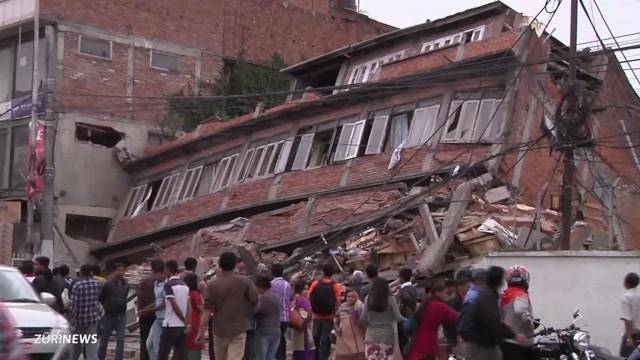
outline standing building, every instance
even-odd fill
[[[56,80],[53,89],[54,103],[45,103],[46,94],[41,92],[37,112],[42,114],[47,108],[55,111],[55,161],[47,164],[55,166],[54,211],[56,260],[77,263],[85,261],[90,246],[105,241],[118,209],[130,185],[130,175],[122,169],[118,160],[141,157],[145,145],[161,143],[166,137],[161,121],[167,114],[166,101],[161,104],[148,98],[175,95],[195,96],[203,93],[201,88],[218,82],[228,65],[240,61],[255,64],[269,64],[274,56],[291,65],[337,47],[394,29],[358,13],[349,1],[271,0],[148,1],[136,0],[99,0],[89,2],[78,0],[2,0],[0,4],[0,199],[2,206],[12,208],[11,216],[0,218],[0,222],[16,222],[15,212],[20,213],[14,228],[14,252],[24,252],[27,212],[25,179],[30,176],[26,166],[30,151],[28,124],[30,120],[33,64],[37,63],[37,82],[42,90],[46,79]],[[40,37],[38,55],[34,60],[34,37]],[[39,34],[34,35],[34,17],[40,20]],[[35,223],[39,222],[41,215],[36,212]],[[38,251],[38,240],[33,251]],[[56,70],[47,74],[47,68]]]

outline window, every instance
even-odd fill
[[[428,141],[431,142],[433,139],[433,133],[434,131],[440,105],[434,105],[432,106],[419,108],[414,111],[412,123],[406,140],[405,147],[410,147],[421,146]]]
[[[475,99],[473,100],[453,100],[451,104],[443,138],[443,140],[456,141],[470,141],[493,140],[495,136],[495,129],[498,129],[499,119],[494,119],[498,116],[497,112],[499,108],[500,99]]]
[[[331,155],[337,145],[334,142],[337,130],[334,124],[331,124],[331,128],[324,130],[318,130],[314,135],[308,166],[309,168],[318,167],[329,164],[331,160]]]
[[[111,218],[67,214],[65,221],[65,234],[73,238],[80,240],[91,240],[106,241],[108,236]]]
[[[147,197],[147,184],[143,184],[135,187],[130,191],[130,194],[124,210],[124,217],[134,217],[143,209],[139,209],[144,202],[148,201],[148,199],[144,199]]]
[[[114,128],[81,123],[76,123],[75,135],[77,140],[94,144],[104,146],[108,148],[112,148],[124,138],[124,134],[113,129]]]
[[[382,115],[374,117],[371,129],[367,146],[365,150],[365,154],[376,154],[381,153],[384,147],[384,143],[389,117],[388,115]]]
[[[31,95],[34,56],[33,51],[34,42],[33,39],[33,34],[24,34],[20,37],[16,37],[4,42],[0,42],[0,103],[25,96]],[[37,82],[40,88],[44,83],[46,68],[46,40],[41,36],[39,43],[39,50]]]
[[[384,64],[399,60],[404,56],[404,51],[400,51],[383,57],[360,64],[354,67],[349,78],[348,84],[366,83],[367,82],[373,80]]]
[[[171,202],[173,194],[178,182],[180,177],[180,173],[173,173],[163,178],[158,191],[156,195],[153,203],[152,210],[155,210],[167,207]]]
[[[353,158],[357,156],[359,151],[366,120],[362,120],[355,123],[347,124],[343,125],[340,137],[338,143],[336,153],[334,159],[335,161],[339,161]]]
[[[179,57],[176,55],[158,51],[152,49],[150,52],[150,66],[155,69],[171,71],[179,71]]]
[[[193,198],[197,189],[203,169],[203,166],[199,166],[187,170],[183,178],[178,195],[177,200],[178,202],[186,200]]]
[[[29,131],[28,126],[12,127],[12,153],[11,166],[10,189],[22,189],[24,186],[27,169],[28,145]]]
[[[313,133],[309,134],[305,134],[301,136],[298,145],[296,155],[295,155],[291,169],[294,170],[301,170],[306,168],[313,144],[314,134]]]
[[[391,120],[391,125],[390,144],[391,150],[397,149],[405,140],[407,136],[409,131],[410,113],[401,113],[392,115]]]
[[[213,187],[213,191],[216,191],[225,187],[228,186],[231,181],[236,164],[238,160],[239,154],[233,154],[235,155],[228,156],[224,158],[220,161],[216,170],[216,179]]]
[[[421,49],[421,53],[424,53],[435,50],[442,47],[446,47],[451,45],[460,43],[462,41],[465,43],[482,40],[484,33],[485,25],[478,27],[448,36],[447,36],[423,43]]]
[[[80,35],[79,38],[79,53],[86,55],[110,60],[112,57],[112,45],[111,41],[100,39],[95,38],[91,38]]]

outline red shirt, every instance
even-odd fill
[[[430,356],[437,356],[439,351],[438,338],[438,331],[440,326],[444,323],[452,323],[456,321],[459,314],[439,299],[432,299],[423,312],[417,329],[414,336],[414,340],[409,353],[407,360],[418,360]]]
[[[193,351],[198,351],[204,349],[204,344],[195,342],[200,324],[202,312],[201,308],[203,307],[204,303],[202,295],[199,291],[191,291],[189,295],[190,303],[190,311],[191,309],[190,317],[191,331],[187,335],[186,344],[188,350]]]

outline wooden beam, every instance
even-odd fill
[[[426,275],[434,273],[437,267],[443,265],[446,253],[453,242],[456,231],[471,198],[471,193],[473,186],[473,182],[465,182],[458,186],[455,191],[451,202],[445,217],[440,236],[436,241],[428,245],[420,256],[418,260],[416,269],[418,273]]]
[[[431,212],[427,204],[424,204],[418,207],[420,216],[425,232],[426,242],[425,244],[431,244],[436,242],[439,237],[439,235],[436,229]]]

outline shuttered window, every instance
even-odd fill
[[[377,116],[374,118],[373,123],[369,137],[368,143],[364,154],[377,154],[382,152],[385,138],[386,134],[389,117],[387,114],[382,116]]]

